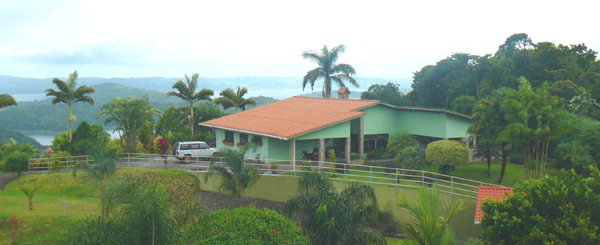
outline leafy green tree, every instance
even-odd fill
[[[148,98],[145,96],[140,99],[129,97],[127,99],[119,98],[114,98],[108,103],[102,106],[102,110],[98,113],[97,117],[106,114],[105,124],[113,122],[117,124],[117,130],[122,131],[121,140],[125,146],[125,152],[130,153],[136,152],[136,147],[143,129],[145,127],[149,124],[153,124],[154,120],[153,116],[155,115],[160,116],[160,112],[158,109],[152,108],[148,102]]]
[[[591,111],[597,110],[600,109],[600,104],[597,103],[596,99],[592,98],[591,94],[587,92],[583,92],[583,93],[574,96],[569,100],[568,105],[568,110],[573,113],[578,114],[585,115],[589,115]]]
[[[32,201],[35,194],[39,189],[43,187],[41,183],[35,182],[33,183],[27,183],[19,186],[18,189],[19,190],[23,192],[27,197],[29,202],[29,210],[33,210],[33,206]]]
[[[563,99],[566,101],[570,101],[574,96],[579,95],[586,91],[586,89],[578,86],[576,84],[569,80],[564,80],[566,81],[558,81],[554,83],[548,88],[548,92],[550,95],[558,97]]]
[[[190,103],[190,123],[191,135],[194,136],[194,110],[193,110],[195,102],[203,100],[212,101],[210,96],[215,95],[213,91],[209,89],[203,89],[198,92],[196,92],[198,84],[199,73],[193,74],[191,79],[185,75],[187,82],[185,83],[181,80],[176,82],[172,87],[178,91],[176,92],[173,91],[166,93],[170,96],[175,96],[180,98]]]
[[[224,90],[220,93],[221,97],[215,99],[215,104],[223,106],[223,109],[226,110],[229,108],[235,108],[235,112],[237,113],[239,109],[245,110],[248,105],[256,106],[256,102],[252,99],[246,99],[242,97],[248,92],[245,87],[241,88],[238,86],[236,93],[232,89],[228,88]]]
[[[386,147],[388,151],[389,152],[394,155],[395,155],[400,151],[406,148],[413,147],[419,147],[419,143],[416,139],[415,136],[411,135],[408,131],[400,131],[393,134],[392,134],[390,138]]]
[[[309,171],[302,174],[298,184],[298,194],[288,200],[285,207],[285,212],[288,216],[297,212],[302,215],[302,226],[312,244],[386,244],[383,235],[367,230],[368,221],[377,211],[377,200],[374,190],[369,186],[361,183],[351,182],[348,187],[340,192],[334,187],[330,178],[323,172]]]
[[[430,143],[427,147],[426,152],[426,161],[439,165],[439,170],[441,174],[446,174],[454,169],[456,165],[468,164],[469,158],[469,154],[468,150],[464,144],[456,141],[446,140],[441,140]]]
[[[495,157],[498,158],[500,157],[500,152],[496,143],[492,140],[486,139],[484,139],[478,142],[477,142],[476,146],[474,150],[474,158],[482,158],[486,159],[488,166],[488,178],[490,178],[491,172],[491,159]]]
[[[212,161],[205,178],[205,182],[214,175],[218,175],[221,179],[219,184],[218,189],[222,191],[224,190],[230,192],[233,197],[237,198],[239,207],[242,207],[242,202],[243,192],[247,189],[251,188],[261,176],[257,168],[249,166],[244,163],[244,158],[247,152],[255,146],[251,142],[236,150],[234,150],[227,148],[220,148],[219,153],[225,162],[224,166],[216,164]]]
[[[33,146],[31,143],[19,143],[15,140],[11,138],[10,137],[8,142],[3,142],[0,146],[0,150],[1,150],[8,154],[15,152],[23,152],[31,156],[36,155],[37,151]]]
[[[69,78],[66,82],[61,80],[55,77],[52,82],[57,86],[58,90],[50,89],[45,90],[47,96],[53,96],[52,104],[63,103],[67,104],[69,108],[69,129],[68,127],[69,134],[69,141],[71,141],[72,137],[71,125],[74,118],[72,114],[72,107],[73,103],[82,102],[86,102],[93,106],[94,101],[91,97],[86,95],[95,92],[94,88],[88,87],[84,85],[77,88],[77,82],[78,74],[76,70],[74,73],[69,74]]]
[[[454,240],[455,236],[450,227],[449,222],[457,213],[463,209],[463,203],[461,199],[453,206],[446,202],[444,206],[446,216],[442,216],[440,212],[441,197],[437,185],[430,189],[423,184],[419,189],[418,202],[412,202],[403,192],[400,198],[397,206],[408,211],[413,218],[418,221],[418,224],[410,223],[401,223],[401,225],[407,233],[409,239],[415,241],[419,244],[424,245],[452,245],[456,244]]]
[[[487,200],[482,203],[482,210],[485,214],[481,223],[485,230],[480,237],[489,244],[600,244],[600,237],[598,233],[600,226],[600,206],[596,204],[600,202],[600,174],[596,168],[592,166],[590,177],[584,177],[574,172],[561,171],[559,176],[550,176],[539,179],[531,179],[516,185],[511,196],[501,201],[495,200]]]
[[[464,95],[454,99],[452,103],[452,110],[459,112],[464,114],[471,115],[476,102],[476,98],[474,96]]]
[[[386,84],[374,84],[370,86],[367,91],[361,93],[361,99],[366,100],[379,100],[383,103],[386,103],[392,105],[398,106],[402,104],[404,93],[400,92],[398,84],[390,81]]]
[[[17,103],[13,97],[8,94],[4,93],[5,94],[0,94],[0,108],[7,107],[13,105],[17,106]]]
[[[357,74],[355,70],[350,64],[338,64],[337,62],[339,55],[345,51],[346,46],[342,44],[335,47],[330,50],[325,45],[320,52],[310,51],[306,51],[302,53],[302,57],[317,63],[320,66],[310,71],[304,76],[302,84],[303,91],[307,84],[311,84],[311,90],[313,89],[315,81],[319,79],[324,79],[322,91],[323,97],[327,98],[331,98],[331,87],[332,83],[336,83],[340,87],[346,87],[344,81],[346,81],[357,88],[360,86],[353,77],[350,76]]]
[[[584,176],[589,176],[590,172],[588,167],[593,164],[595,165],[593,157],[591,156],[589,152],[592,148],[590,146],[581,144],[577,139],[572,141],[563,143],[558,145],[557,149],[559,158],[557,161],[557,165],[562,169],[569,170],[574,169],[576,173],[580,174]]]
[[[3,159],[4,165],[4,172],[16,172],[20,177],[20,174],[28,169],[28,160],[31,156],[25,152],[20,151],[16,151],[14,152],[8,153],[4,160]]]

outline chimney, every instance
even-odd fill
[[[340,99],[349,99],[350,90],[346,87],[341,87],[337,92],[339,100]]]

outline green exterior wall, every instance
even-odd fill
[[[417,135],[441,138],[446,138],[446,124],[445,126],[446,119],[445,114],[441,113],[427,112],[416,111],[400,110],[399,113],[399,120],[398,118],[399,126],[398,131],[407,131],[413,135]]]
[[[321,129],[317,131],[294,138],[297,140],[315,139],[326,138],[341,138],[350,137],[350,133],[351,123],[350,121],[346,121],[339,124],[338,124]]]
[[[220,148],[238,149],[237,144],[240,138],[240,133],[234,131],[234,146],[229,146],[222,143],[225,137],[225,130],[219,129],[214,129],[216,136],[216,144],[217,148],[222,149]],[[255,158],[256,154],[260,154],[261,159],[268,158],[269,149],[268,138],[263,136],[262,138],[263,142],[263,146],[257,146],[256,149],[249,152],[246,155],[247,158]],[[249,141],[255,135],[249,134]]]
[[[364,135],[375,134],[391,134],[399,130],[399,124],[401,120],[398,110],[387,106],[381,105],[378,105],[371,107],[361,110],[367,113],[364,116]]]
[[[446,138],[455,138],[466,137],[469,135],[466,133],[468,128],[472,125],[472,120],[468,119],[454,115],[446,114]]]
[[[263,175],[252,188],[244,193],[244,197],[257,198],[274,201],[285,202],[294,195],[297,195],[298,182],[299,178],[291,176],[275,176]],[[402,194],[406,195],[411,201],[418,201],[418,189],[414,188],[406,188],[383,185],[372,185],[378,200],[379,206],[383,211],[391,211],[394,215],[394,220],[402,222],[414,222],[413,218],[404,210],[396,206],[399,198]],[[475,225],[474,220],[476,203],[475,199],[453,196],[443,193],[441,195],[443,201],[447,200],[452,205],[460,200],[464,202],[464,209],[457,214],[452,220],[451,225],[454,232],[464,241],[470,237],[477,237],[483,230],[480,225]],[[192,172],[190,173],[200,179],[202,184],[201,189],[207,191],[218,192],[219,177],[211,177],[208,182],[204,183],[204,177],[206,173],[198,172]],[[334,186],[339,190],[343,190],[349,182],[341,180],[334,180]],[[445,215],[442,211],[441,215]]]
[[[264,139],[263,137],[263,144],[265,144],[267,138],[268,140],[268,159],[280,159],[284,160],[286,159],[290,159],[289,149],[289,141],[286,141],[273,138],[269,138],[265,137]]]

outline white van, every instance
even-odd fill
[[[186,141],[184,142],[176,142],[172,149],[172,153],[177,159],[182,160],[188,163],[194,158],[212,158],[214,154],[218,152],[218,149],[214,148],[210,148],[210,147],[207,143],[200,141]]]

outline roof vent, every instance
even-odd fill
[[[349,99],[350,90],[346,87],[341,87],[337,92],[339,100],[340,99]]]

